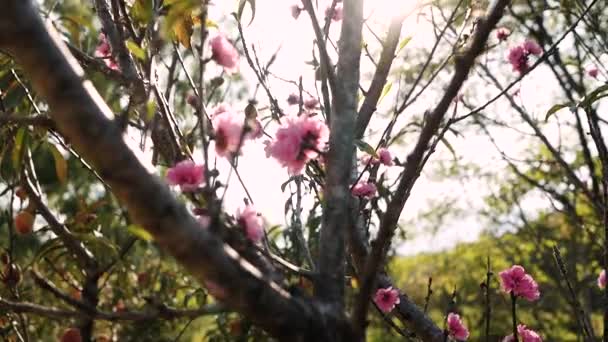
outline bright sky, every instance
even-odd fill
[[[398,247],[399,254],[411,254],[448,248],[462,241],[473,241],[483,229],[490,228],[476,214],[483,205],[483,198],[494,189],[482,179],[474,176],[459,180],[446,180],[433,176],[440,162],[453,158],[450,152],[441,145],[416,185],[401,217],[402,221],[407,223],[409,239]],[[271,69],[274,74],[283,78],[296,81],[302,76],[305,89],[315,94],[314,71],[305,62],[311,60],[313,34],[307,13],[303,12],[297,21],[290,16],[290,1],[257,1],[256,17],[251,25],[244,28],[248,44],[254,44],[260,61],[263,65],[280,46],[281,50]],[[271,225],[284,224],[283,205],[289,194],[281,192],[280,185],[290,177],[275,161],[265,157],[262,142],[249,142],[244,148],[243,155],[239,160],[239,169],[244,182],[247,186],[257,208]],[[468,131],[465,136],[447,136],[462,163],[472,162],[483,171],[498,172],[504,170],[505,164],[485,136]],[[542,118],[552,104],[550,100],[558,93],[549,71],[541,67],[522,81],[520,102],[533,116]],[[365,16],[369,26],[378,36],[383,37],[391,17],[399,11],[411,12],[415,7],[416,1],[375,0],[366,2]],[[429,49],[434,42],[431,24],[413,14],[406,19],[401,37],[411,36],[412,40],[404,50],[413,51],[422,48]],[[429,208],[429,204],[443,200],[450,200],[462,213],[434,227],[421,226],[416,218]],[[530,146],[530,142],[509,130],[493,130],[496,139],[509,156],[518,156]],[[463,90],[465,97],[473,103],[481,103],[497,93],[496,89],[481,84],[472,77]],[[232,214],[239,207],[246,195],[233,173],[226,198],[225,209]],[[284,110],[289,108],[285,101],[290,93],[298,91],[296,86],[271,77],[268,85]],[[210,12],[210,18],[225,25],[234,25],[233,19],[228,14],[236,9],[236,3],[218,1]],[[409,119],[413,115],[418,115],[435,104],[437,91],[430,91],[403,116]],[[495,74],[505,84],[514,78],[502,55],[497,59],[487,64],[501,70]],[[505,102],[498,101],[496,105],[490,107],[486,113],[502,120],[516,114]],[[246,97],[252,96],[255,79],[243,56],[241,60],[241,73],[250,84],[249,91]],[[368,28],[364,30],[364,41],[369,44],[369,51],[377,57],[380,47]],[[411,143],[391,148],[392,153],[403,160],[412,147]],[[362,77],[366,83],[374,69],[367,58],[362,58]],[[531,212],[546,205],[542,198],[530,198],[525,207]],[[382,129],[386,121],[377,118],[372,121],[371,129]],[[329,36],[335,43],[339,35],[339,25],[334,24]],[[547,131],[553,141],[560,138],[554,126]],[[232,26],[225,30],[232,39],[237,39],[236,29]],[[394,89],[383,102],[389,104],[393,102]],[[229,168],[225,162],[219,168],[225,177]],[[250,13],[247,8],[242,18],[245,24],[249,21]],[[261,91],[257,96],[262,106],[267,100]],[[332,1],[319,1],[321,10]],[[244,108],[246,103],[239,104],[231,103],[235,108]],[[368,143],[375,145],[376,141],[372,138]],[[504,55],[508,50],[508,46],[504,46]],[[451,75],[443,75],[443,81]]]
[[[429,203],[452,197],[465,213],[450,222],[445,222],[439,227],[413,227],[409,233],[414,237],[399,246],[398,250],[402,255],[448,248],[461,241],[473,241],[485,226],[474,214],[483,204],[483,196],[489,193],[481,179],[470,179],[463,181],[446,181],[433,177],[432,173],[425,172],[417,184],[401,218],[405,221],[413,220],[429,207]],[[245,28],[245,34],[249,44],[255,44],[261,63],[265,63],[280,45],[281,51],[271,70],[282,78],[293,80],[303,77],[304,88],[315,93],[314,74],[310,66],[305,64],[311,57],[313,34],[308,16],[303,12],[297,21],[291,17],[289,7],[292,3],[288,1],[257,1],[256,17],[252,25]],[[281,193],[280,184],[288,179],[287,172],[272,160],[265,157],[262,143],[248,143],[239,162],[239,169],[258,209],[271,224],[284,224],[283,204],[289,195]],[[501,159],[484,136],[467,135],[466,138],[449,137],[461,160],[474,162],[484,169],[502,167]],[[416,6],[414,1],[403,1],[400,9],[395,7],[397,1],[387,0],[366,1],[365,16],[371,29],[382,38],[392,15],[397,14],[396,10],[411,11]],[[401,37],[413,36],[406,49],[430,48],[434,41],[430,25],[413,14],[407,19]],[[537,103],[547,99],[535,91],[546,85],[540,69],[538,74],[525,80],[522,86],[522,99],[528,108],[536,108],[540,112],[547,110]],[[241,203],[246,194],[233,176],[226,199],[226,211],[233,212]],[[290,93],[298,91],[296,86],[271,78],[270,86],[274,95],[281,101],[284,108],[288,108],[285,100]],[[508,132],[498,132],[497,139],[505,143],[508,152],[513,155],[527,147],[527,142],[516,142],[513,135]],[[431,93],[410,111],[418,114],[433,106],[436,94]],[[229,2],[221,3],[211,12],[210,17],[217,20],[234,9]],[[436,161],[453,158],[443,146],[431,159],[429,170],[436,168]],[[379,47],[369,30],[364,29],[364,37],[372,53],[378,53]],[[411,148],[410,146],[392,147],[393,153],[403,160]],[[255,80],[243,57],[241,61],[241,71],[247,80]],[[369,76],[373,71],[373,66],[364,57],[362,67],[362,77]],[[330,36],[335,43],[339,36],[339,25],[333,25]],[[382,128],[385,121],[372,121],[372,129]],[[250,13],[246,10],[242,20],[247,23]],[[437,230],[436,234],[424,232],[428,228]],[[265,101],[264,96],[259,95],[258,100]],[[320,8],[325,8],[324,2],[320,1]],[[486,95],[496,94],[494,89]],[[385,102],[390,103],[390,93]],[[377,141],[368,141],[373,145]]]

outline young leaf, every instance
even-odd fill
[[[134,42],[131,40],[126,41],[126,45],[130,52],[139,59],[141,60],[145,60],[145,51]]]
[[[237,13],[237,18],[240,22],[241,20],[244,8],[246,3],[249,3],[251,8],[252,14],[251,20],[250,21],[248,25],[251,25],[255,17],[256,8],[256,4],[255,0],[240,0],[239,3]]]
[[[365,142],[361,140],[356,140],[355,143],[356,145],[359,149],[360,150],[376,158],[379,158],[374,148]]]
[[[145,241],[151,241],[153,240],[153,236],[148,232],[140,226],[135,224],[132,224],[127,227],[128,231],[137,237]]]
[[[551,115],[552,115],[561,109],[566,108],[564,107],[568,107],[572,104],[567,103],[565,104],[556,104],[551,107],[547,112],[545,117],[545,121],[546,123]]]
[[[48,144],[48,147],[53,156],[55,164],[55,169],[58,180],[64,185],[67,181],[68,169],[68,165],[66,160],[61,153],[57,148],[57,147],[52,144]]]
[[[411,36],[407,36],[401,41],[397,49],[396,54],[400,54],[398,53],[410,42],[412,38]]]

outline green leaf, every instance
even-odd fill
[[[131,9],[131,17],[138,22],[142,24],[146,24],[151,20],[153,13],[153,0],[136,0],[133,5]]]
[[[248,25],[251,25],[255,17],[256,9],[256,4],[255,0],[240,0],[239,3],[237,13],[237,18],[240,22],[241,20],[244,8],[246,3],[249,3],[251,8],[252,14],[251,20],[250,21]]]
[[[141,226],[133,224],[132,224],[127,227],[128,231],[137,237],[145,241],[153,241],[153,236]]]
[[[15,139],[14,147],[12,153],[12,160],[13,166],[15,170],[19,170],[21,165],[23,153],[24,153],[25,141],[27,131],[27,127],[22,127],[18,129]]]
[[[597,88],[590,93],[588,94],[579,102],[578,107],[587,107],[595,102],[600,99],[604,97],[608,96],[608,94],[601,94],[604,92],[608,90],[608,83]]]
[[[61,184],[65,184],[67,181],[68,169],[68,165],[66,160],[57,148],[57,147],[52,144],[48,144],[48,147],[53,156],[55,163],[55,169],[57,177]]]
[[[551,107],[547,112],[545,118],[545,122],[547,122],[550,116],[557,112],[558,111],[564,108],[571,106],[570,102],[565,104],[556,104]]]
[[[374,148],[365,142],[361,140],[357,140],[356,139],[355,144],[359,150],[363,151],[376,158],[379,158]]]
[[[378,104],[381,103],[381,102],[385,96],[389,93],[392,87],[392,82],[384,85],[381,95],[378,101]]]
[[[398,53],[410,42],[412,38],[411,36],[407,36],[401,41],[397,49],[396,54],[400,54]]]
[[[126,41],[126,45],[130,52],[139,59],[141,60],[145,60],[146,58],[145,51],[139,46],[134,42],[131,40]]]

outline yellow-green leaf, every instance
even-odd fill
[[[64,185],[67,181],[68,169],[68,165],[66,160],[57,148],[53,144],[48,144],[49,148],[53,156],[55,164],[55,169],[58,180]]]
[[[173,32],[177,40],[186,48],[190,48],[191,44],[190,40],[193,33],[193,21],[191,16],[184,16],[174,22],[173,28]]]
[[[356,140],[355,143],[358,148],[362,151],[367,153],[372,156],[376,158],[379,158],[374,148],[365,142],[361,140]]]
[[[153,236],[141,226],[134,224],[130,224],[127,228],[129,232],[141,239],[145,241],[151,241],[153,240]]]
[[[145,60],[146,56],[145,55],[145,51],[139,46],[134,42],[131,40],[126,41],[126,45],[130,52],[139,59],[141,60]]]
[[[406,37],[400,42],[400,43],[396,52],[397,55],[411,40],[413,38],[410,36]]]

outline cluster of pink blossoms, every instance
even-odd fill
[[[447,317],[447,327],[449,336],[458,341],[466,341],[469,336],[469,332],[463,323],[459,315],[454,313],[449,313]]]
[[[197,190],[201,185],[205,183],[204,166],[196,164],[189,160],[185,160],[178,163],[173,167],[169,169],[166,175],[167,182],[171,185],[179,186],[183,192],[191,192]]]
[[[381,311],[386,313],[390,312],[394,309],[396,305],[400,303],[399,291],[397,289],[393,289],[391,286],[387,288],[379,288],[376,292],[373,299],[375,303]]]
[[[508,61],[512,64],[513,70],[522,73],[526,72],[529,68],[529,56],[532,55],[538,56],[542,54],[542,48],[535,42],[527,39],[524,43],[518,46],[511,48],[508,55]]]
[[[538,300],[540,296],[538,285],[531,275],[527,274],[522,266],[518,265],[513,265],[512,267],[499,273],[502,290],[515,296],[524,298],[530,301]],[[542,342],[540,335],[533,330],[527,329],[525,325],[520,324],[518,327],[518,335],[521,342]],[[504,338],[502,342],[510,342],[515,340],[512,334]]]
[[[267,157],[274,157],[283,167],[287,167],[289,173],[293,175],[299,175],[309,161],[317,158],[324,149],[329,137],[329,130],[325,124],[318,119],[307,114],[302,114],[299,116],[286,118],[280,128],[278,129],[274,140],[265,142],[266,146],[265,149]]]
[[[107,67],[113,70],[119,70],[119,67],[116,61],[112,56],[112,52],[110,44],[108,42],[106,37],[104,33],[100,33],[98,39],[99,41],[94,54],[95,57],[102,58]]]
[[[210,44],[212,52],[212,59],[218,64],[222,66],[227,73],[233,73],[237,71],[238,67],[239,57],[238,52],[231,42],[222,34],[218,34],[210,40]]]
[[[314,111],[314,110],[319,108],[319,102],[316,98],[310,97],[302,102],[304,109],[308,110],[309,111]],[[290,105],[296,105],[300,103],[300,96],[292,93],[288,97],[286,102]]]
[[[337,3],[332,12],[332,10],[331,6],[326,9],[325,14],[326,18],[331,18],[331,20],[335,21],[339,21],[343,19],[343,7],[341,3]]]
[[[338,0],[336,6],[332,12],[331,6],[327,7],[325,13],[326,18],[330,18],[334,21],[339,21],[343,19],[343,8],[342,3],[341,5],[342,0]],[[297,20],[304,8],[301,3],[290,5],[290,9],[292,17]]]
[[[524,298],[530,301],[538,300],[540,296],[538,285],[531,275],[527,274],[522,266],[518,265],[515,265],[510,268],[499,273],[503,290],[507,293],[511,293],[516,296]]]
[[[538,333],[530,329],[527,329],[525,325],[521,324],[520,323],[517,327],[517,332],[519,339],[519,341],[524,342],[542,342],[542,339]],[[515,340],[512,333],[511,335],[505,337],[502,342],[514,342]]]
[[[237,211],[237,221],[244,230],[246,235],[252,242],[256,243],[260,241],[264,235],[263,223],[263,219],[261,217],[252,205],[246,205],[244,208]]]
[[[263,132],[261,124],[257,119],[248,119],[243,115],[239,114],[228,105],[223,103],[211,111],[211,118],[214,129],[215,145],[216,153],[221,157],[231,157],[238,153],[246,139],[256,139],[262,136]]]
[[[394,164],[392,156],[389,150],[385,148],[380,148],[377,152],[377,157],[375,156],[366,155],[361,158],[361,162],[365,165],[370,164],[374,165],[378,164],[382,164],[386,166],[393,166]]]
[[[362,197],[370,199],[376,196],[377,192],[377,188],[375,184],[370,182],[358,182],[352,189],[351,193],[355,196]]]

